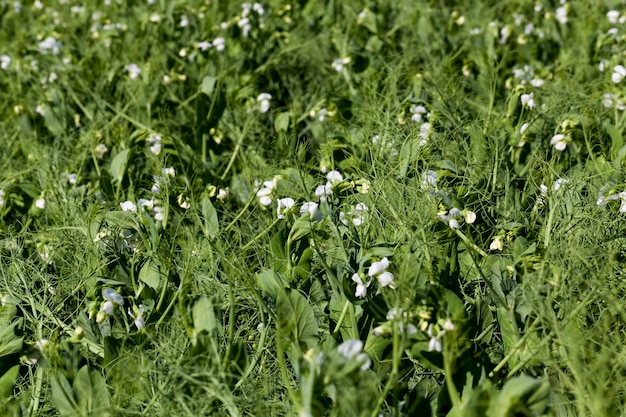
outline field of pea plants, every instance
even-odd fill
[[[626,416],[626,1],[540,0],[265,0],[260,3],[219,0],[22,0],[0,0],[0,416],[67,416],[326,416],[551,417]]]

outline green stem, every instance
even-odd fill
[[[241,248],[241,251],[244,252],[246,251],[253,245],[261,238],[269,232],[280,220],[281,219],[275,219],[267,228],[257,235],[249,242]]]

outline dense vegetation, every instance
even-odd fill
[[[216,416],[618,416],[626,409],[626,346],[624,262],[626,258],[625,91],[626,1],[411,1],[268,0],[260,4],[208,0],[127,2],[121,0],[0,2],[0,414],[8,416]]]

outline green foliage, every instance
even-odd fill
[[[270,0],[260,3],[191,0],[137,3],[52,0],[25,4],[0,0],[0,309],[0,415],[23,416],[63,415],[398,416],[620,416],[626,408],[624,282],[626,193],[623,40],[624,17],[615,2],[487,2]]]

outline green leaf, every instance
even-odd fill
[[[162,276],[160,272],[158,263],[150,258],[143,266],[140,271],[138,276],[139,280],[143,282],[154,290],[158,290],[161,284]]]
[[[77,405],[74,397],[73,390],[68,380],[62,373],[58,372],[53,375],[51,382],[52,396],[53,401],[59,412],[62,416],[76,416],[77,412]]]
[[[18,376],[19,372],[19,365],[14,365],[0,377],[0,401],[2,401],[11,395],[13,391],[13,387]]]
[[[293,342],[297,343],[303,342],[309,345],[315,343],[317,339],[318,329],[318,325],[314,315],[314,311],[304,296],[299,291],[286,289],[285,291],[279,291],[277,298],[277,309],[278,325],[281,331],[290,335]]]
[[[290,121],[290,117],[288,112],[282,112],[275,118],[274,123],[274,127],[276,132],[287,132],[289,125]]]
[[[118,153],[113,159],[110,166],[109,171],[111,175],[113,180],[117,182],[118,184],[122,182],[125,174],[130,152],[131,150],[127,149]]]
[[[203,222],[203,232],[205,236],[214,239],[219,232],[219,222],[217,212],[210,200],[208,196],[204,195],[202,199],[201,206],[201,211]]]
[[[541,416],[546,412],[550,395],[550,387],[547,381],[537,379],[527,376],[520,376],[507,381],[503,389],[498,395],[496,400],[492,401],[490,405],[488,415],[493,417],[526,416]]]
[[[497,317],[506,354],[509,354],[519,341],[519,336],[517,323],[513,322],[514,318],[514,314],[504,307],[498,307],[496,311],[497,313]],[[513,354],[509,362],[511,367],[514,367],[519,361],[519,354]]]
[[[94,416],[104,416],[110,407],[108,393],[104,379],[97,371],[90,371],[86,364],[78,372],[74,381],[73,386],[74,395],[78,402],[78,408],[82,411],[83,415]]]
[[[217,78],[212,76],[205,76],[202,80],[200,87],[200,91],[210,97],[213,94],[217,80]]]
[[[192,309],[192,317],[194,328],[194,333],[197,335],[206,330],[209,333],[213,332],[217,327],[217,323],[213,303],[204,295],[198,298],[194,303]]]
[[[17,353],[22,350],[23,341],[23,337],[17,337],[15,333],[15,329],[22,321],[22,319],[19,319],[11,325],[0,330],[0,357],[6,356],[12,354]]]
[[[279,273],[286,273],[289,260],[285,248],[286,239],[285,235],[284,230],[279,231],[281,232],[275,234],[270,241],[269,254],[269,263],[272,269]]]
[[[281,278],[275,271],[270,269],[263,270],[263,272],[256,274],[256,280],[259,287],[260,287],[264,294],[270,295],[276,297],[279,290],[286,287],[286,283]]]

